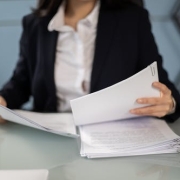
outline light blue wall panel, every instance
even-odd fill
[[[21,24],[21,20],[24,15],[30,13],[30,8],[35,6],[37,1],[33,0],[0,0],[0,89],[4,83],[9,79],[12,73],[18,58],[19,50],[19,40],[22,29]]]
[[[164,67],[168,70],[170,79],[174,82],[176,81],[178,77],[177,77],[180,71],[180,48],[179,50],[180,44],[180,38],[179,34],[176,29],[172,21],[168,21],[164,22],[153,22],[153,31],[159,50],[159,51],[163,58],[164,62]]]
[[[145,0],[145,4],[150,14],[152,25],[153,34],[154,34],[161,56],[162,55],[164,62],[164,66],[167,71],[168,71],[170,79],[172,80],[179,89],[180,91],[180,35],[178,30],[174,23],[173,19],[171,17],[174,10],[177,4],[178,0]]]
[[[172,11],[172,8],[173,10],[175,5],[177,1],[178,0],[144,0],[146,6],[150,12],[153,16],[169,16]]]
[[[31,7],[35,7],[33,6],[37,3],[36,2],[35,0],[3,0],[5,1],[0,0],[0,21],[5,20],[20,20],[25,14],[29,13]]]

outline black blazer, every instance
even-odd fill
[[[176,111],[173,115],[165,116],[168,120],[173,121],[180,116],[180,95],[168,78],[166,71],[162,67],[162,61],[157,49],[151,30],[147,11],[142,8],[132,4],[126,7],[113,10],[106,8],[101,5],[97,30],[97,36],[95,44],[95,51],[91,81],[91,92],[97,91],[119,82],[131,76],[146,67],[156,60],[158,64],[159,76],[160,82],[166,84],[172,91],[173,96],[177,103],[177,107]],[[3,88],[0,93],[6,100],[9,108],[18,108],[29,99],[30,96],[33,96],[34,102],[33,106],[34,111],[47,112],[57,112],[57,100],[54,79],[54,67],[56,47],[58,32],[48,32],[47,27],[49,22],[53,16],[53,14],[42,18],[39,18],[32,14],[23,17],[23,31],[20,43],[20,57],[12,77],[9,81]],[[132,93],[134,91],[128,90]]]

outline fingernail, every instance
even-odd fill
[[[144,101],[142,99],[138,99],[137,101],[138,103],[142,103]]]
[[[157,86],[159,84],[156,82],[154,82],[153,85]]]

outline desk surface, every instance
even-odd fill
[[[52,134],[27,127],[11,123],[6,123],[8,124],[0,126],[0,169],[48,169],[50,173],[50,180],[121,180],[119,179],[128,180],[179,180],[180,176],[180,154],[154,155],[132,157],[97,159],[88,159],[80,157],[78,144],[77,140]],[[180,119],[178,121],[170,125],[175,132],[180,135]]]

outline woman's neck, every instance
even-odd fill
[[[67,0],[66,10],[65,15],[65,20],[66,24],[72,26],[75,30],[76,28],[76,26],[79,20],[83,19],[93,10],[95,5],[97,1],[98,0]]]

